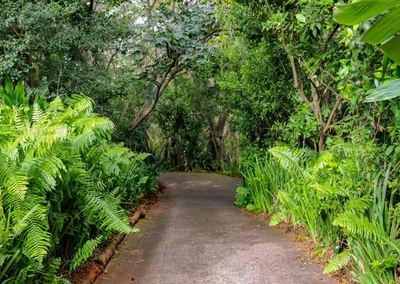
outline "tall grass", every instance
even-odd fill
[[[236,202],[236,205],[244,207],[245,206],[256,211],[263,212],[275,212],[278,201],[278,193],[289,180],[289,175],[270,154],[267,153],[262,159],[255,155],[250,159],[244,162],[241,173],[244,180],[244,186],[238,189],[238,198],[239,202]]]
[[[270,224],[275,225],[282,221],[289,222],[296,226],[304,226],[316,244],[325,251],[330,248],[338,254],[326,266],[325,273],[331,273],[343,268],[348,268],[357,283],[399,283],[400,251],[400,204],[399,183],[396,173],[389,165],[382,169],[376,162],[376,156],[380,150],[341,142],[336,144],[327,151],[321,153],[317,159],[311,158],[300,151],[283,147],[276,147],[269,150],[270,155],[265,156],[258,154],[249,157],[243,165],[242,173],[245,182],[243,187],[238,188],[237,206],[246,206],[253,210],[273,213]]]

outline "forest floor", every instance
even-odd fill
[[[299,244],[281,230],[271,227],[261,218],[234,206],[236,188],[240,185],[240,179],[213,174],[187,173],[163,173],[160,178],[168,187],[167,192],[159,194],[159,201],[147,212],[146,217],[137,224],[140,232],[126,237],[115,256],[108,265],[104,274],[97,279],[96,284],[119,283],[173,284],[188,283],[294,283],[298,284],[325,283],[339,283],[328,276],[322,274],[322,267],[309,258]]]

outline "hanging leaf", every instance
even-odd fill
[[[400,35],[397,35],[389,41],[384,44],[380,46],[381,50],[389,57],[395,61],[399,66],[400,64],[400,54],[399,50],[400,42]]]
[[[382,85],[375,89],[371,95],[367,97],[365,101],[368,102],[373,102],[387,100],[400,96],[400,79],[398,79]]]
[[[374,24],[371,27],[364,35],[362,38],[362,41],[376,45],[381,43],[400,31],[400,6],[391,11],[387,14],[383,16]]]
[[[400,4],[400,0],[384,0],[386,1],[378,0],[363,0],[350,4],[336,4],[333,15],[336,21],[342,24],[347,25],[355,25],[365,21],[378,15]]]
[[[371,28],[366,32],[362,38],[364,42],[370,43],[378,46],[386,56],[391,58],[400,66],[400,53],[398,52],[400,44],[400,35],[396,34],[400,31],[400,5],[400,0],[361,0],[351,4],[336,4],[333,15],[334,17],[339,23],[347,25],[355,25],[375,17],[382,16],[379,20],[372,24]],[[366,102],[372,102],[386,100],[400,96],[400,84],[399,80],[396,80],[379,87],[373,91],[372,95],[367,97]],[[380,15],[388,10],[388,14]],[[384,78],[384,74],[385,70],[383,70],[382,78]]]

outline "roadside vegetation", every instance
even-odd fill
[[[320,256],[331,250],[336,255],[324,269],[327,274],[346,268],[357,283],[395,283],[399,281],[400,257],[400,206],[399,181],[400,151],[399,137],[400,129],[398,30],[400,30],[398,1],[354,1],[290,0],[201,2],[197,1],[164,1],[96,0],[0,1],[0,138],[0,283],[63,283],[62,274],[72,271],[115,232],[133,233],[124,211],[134,206],[138,200],[156,187],[156,176],[159,171],[212,171],[243,176],[243,186],[238,188],[236,205],[257,212],[266,212],[272,215],[271,226],[283,222],[305,228],[316,245]]]

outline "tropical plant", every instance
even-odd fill
[[[242,207],[247,207],[247,208],[257,212],[266,212],[271,213],[276,212],[278,204],[278,193],[287,183],[289,179],[289,175],[287,171],[281,167],[277,161],[269,154],[267,153],[263,159],[262,159],[255,155],[248,157],[243,161],[241,167],[242,167],[241,174],[244,180],[244,186],[237,188],[237,198],[235,205]]]
[[[125,211],[120,204],[127,199],[136,199],[154,186],[155,180],[153,173],[143,171],[142,179],[152,180],[146,189],[135,190],[126,188],[136,178],[122,173],[129,168],[137,169],[146,156],[132,153],[121,145],[112,145],[110,139],[114,126],[109,119],[97,116],[93,111],[93,101],[83,95],[74,95],[64,102],[58,97],[49,103],[39,103],[40,97],[30,105],[27,98],[21,98],[10,104],[0,103],[0,174],[1,205],[0,220],[0,279],[3,283],[40,282],[50,278],[55,283],[63,280],[57,276],[58,268],[68,265],[72,271],[78,264],[89,257],[97,244],[104,241],[115,231],[128,233],[137,231],[130,227]],[[22,85],[14,90],[23,96]],[[3,91],[3,100],[7,102]]]
[[[400,31],[400,6],[399,8],[400,1],[396,0],[390,0],[386,1],[378,0],[373,1],[367,0],[362,0],[349,4],[336,4],[333,15],[339,23],[347,25],[357,25],[368,20],[372,19],[372,24],[365,33],[361,39],[363,41],[378,46],[383,52],[385,56],[383,67],[382,78],[384,78],[388,64],[387,56],[394,60],[400,66],[400,56],[398,52],[398,47],[400,44],[400,36],[397,31]],[[400,83],[400,78],[391,82],[384,84],[373,90],[371,90],[372,94],[366,98],[366,102],[372,102],[391,99],[400,95],[399,87]]]

